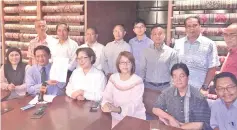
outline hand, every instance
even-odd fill
[[[176,120],[176,119],[172,117],[172,118],[169,119],[169,125],[173,126],[174,127],[180,128],[180,122]]]
[[[205,96],[206,98],[209,93],[208,89],[207,91],[202,89],[200,89],[200,93],[204,96]]]
[[[168,120],[167,120],[163,118],[159,117],[159,120],[163,122],[165,125],[169,125]]]
[[[105,112],[112,112],[112,104],[108,102],[104,104],[101,108],[102,111]]]
[[[40,92],[46,93],[47,89],[47,87],[43,86],[40,87]]]
[[[84,96],[84,90],[78,90],[79,95]]]
[[[47,81],[46,81],[48,85],[55,85],[59,82],[58,81],[54,80],[49,80]]]
[[[76,98],[80,95],[78,91],[74,91],[71,96],[73,99],[78,99]]]
[[[77,100],[81,101],[85,100],[84,96],[79,95],[78,97],[77,95]]]
[[[15,85],[11,83],[11,84],[8,85],[7,88],[10,92],[11,91],[15,89]]]

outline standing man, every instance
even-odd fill
[[[192,16],[187,18],[184,20],[186,32],[186,37],[184,37],[175,41],[175,45],[174,49],[178,51],[179,60],[187,65],[190,71],[189,82],[189,84],[197,88],[208,88],[208,87],[210,83],[213,79],[215,75],[216,69],[216,67],[220,65],[217,52],[217,48],[214,42],[208,38],[201,35],[201,30],[200,19],[197,17]]]
[[[102,60],[102,68],[105,73],[105,74],[109,79],[110,75],[117,72],[116,64],[116,60],[120,52],[127,51],[131,52],[131,48],[129,44],[123,39],[126,33],[124,26],[125,25],[120,24],[116,24],[118,25],[115,25],[114,30],[113,28],[114,41],[111,42],[106,45],[103,52],[101,60]]]
[[[154,45],[152,44],[150,48],[148,48],[144,49],[141,55],[141,59],[140,63],[141,69],[140,68],[141,73],[140,76],[144,79],[145,87],[157,90],[162,90],[170,86],[170,75],[169,75],[171,67],[178,62],[178,59],[176,51],[171,48],[164,43],[165,35],[165,30],[161,27],[156,25],[151,28],[151,38],[154,43]]]
[[[56,27],[57,34],[58,38],[57,43],[53,45],[53,47],[51,49],[52,58],[54,61],[54,58],[67,58],[69,59],[69,63],[68,69],[69,71],[73,71],[76,67],[76,65],[77,65],[75,60],[76,58],[76,51],[78,48],[78,43],[68,37],[69,31],[70,31],[69,26],[65,23],[59,23]]]
[[[92,49],[95,52],[96,56],[96,62],[92,65],[94,66],[98,69],[102,70],[100,69],[102,69],[101,61],[101,57],[104,47],[105,46],[97,42],[98,34],[97,30],[98,29],[91,27],[87,29],[86,32],[85,37],[86,43],[78,47],[80,48],[84,47],[88,47]]]
[[[148,48],[153,44],[153,41],[149,38],[146,36],[145,31],[146,33],[146,28],[145,21],[141,19],[140,19],[136,21],[135,21],[134,25],[134,29],[133,30],[136,35],[136,37],[132,38],[129,42],[130,46],[131,45],[133,56],[134,54],[135,59],[136,69],[135,73],[139,75],[140,75],[140,67],[141,69],[140,64],[141,56],[140,54],[142,53],[143,49]]]
[[[35,95],[39,93],[41,91],[46,91],[46,94],[53,95],[60,95],[64,94],[64,91],[65,83],[62,83],[55,80],[51,80],[49,79],[49,75],[51,67],[51,63],[49,63],[49,60],[51,56],[50,49],[46,46],[40,45],[35,48],[33,53],[34,53],[35,58],[36,62],[31,68],[27,70],[25,80],[27,88],[27,92],[31,95]],[[43,84],[47,84],[47,88],[41,85]]]
[[[229,50],[229,52],[225,61],[221,69],[221,72],[229,72],[233,73],[237,78],[237,23],[234,23],[232,24],[225,29],[224,34],[224,39],[226,43]]]
[[[30,65],[35,64],[36,64],[35,57],[34,59],[34,55],[33,53],[35,48],[40,45],[44,45],[49,47],[51,50],[51,44],[56,44],[57,40],[56,39],[52,37],[47,35],[46,32],[48,28],[47,27],[46,21],[44,20],[36,20],[35,23],[35,29],[37,33],[37,37],[31,40],[28,49],[27,57],[29,58],[29,63]]]

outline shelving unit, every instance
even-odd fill
[[[2,63],[4,63],[5,52],[7,46],[12,46],[20,48],[22,50],[23,58],[24,62],[27,62],[27,49],[29,45],[29,41],[36,37],[37,35],[34,28],[34,21],[38,19],[42,19],[46,20],[48,27],[47,34],[53,36],[57,39],[56,32],[56,25],[62,22],[66,23],[70,26],[70,30],[69,37],[76,41],[79,45],[80,44],[84,43],[84,33],[86,29],[87,25],[87,0],[62,0],[58,1],[52,0],[20,0],[22,1],[14,0],[2,0],[1,3],[2,14],[1,19],[2,25],[1,29],[2,35]]]

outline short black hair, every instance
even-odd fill
[[[134,22],[133,26],[134,26],[139,23],[145,24],[143,25],[146,26],[145,20],[142,19],[138,19]]]
[[[186,26],[187,19],[188,20],[192,18],[197,19],[197,20],[199,24],[200,25],[201,25],[201,21],[199,17],[200,16],[191,16],[187,17],[184,21],[184,25]]]
[[[181,69],[185,72],[186,76],[189,76],[189,70],[186,64],[185,64],[181,62],[179,63],[177,63],[172,66],[170,74],[171,74],[172,77],[173,75],[173,71],[178,70],[176,69]]]
[[[61,25],[65,25],[68,32],[70,31],[69,25],[66,23],[59,23],[58,25],[57,23],[56,30],[57,31],[59,26]]]
[[[96,60],[96,56],[95,53],[91,48],[87,47],[82,47],[84,48],[78,48],[76,52],[77,57],[80,51],[81,52],[85,52],[88,57],[92,59],[91,64],[93,65],[94,64]]]
[[[237,79],[235,75],[229,72],[222,72],[216,75],[215,76],[213,82],[214,82],[214,86],[216,89],[216,85],[218,84],[216,84],[218,79],[222,78],[226,78],[227,77],[231,79],[234,83],[236,86],[237,84]]]
[[[43,50],[49,55],[51,55],[50,49],[46,46],[42,45],[37,46],[34,50],[34,55],[37,53],[35,52],[39,50]]]
[[[164,27],[158,24],[155,25],[151,27],[151,31],[156,28],[160,28],[159,27],[163,29],[164,29]]]
[[[113,29],[117,26],[121,26],[125,31],[125,27],[124,24],[116,24]]]
[[[96,33],[94,34],[98,34],[98,31],[96,27],[91,27],[87,28],[87,30],[91,29],[92,30]]]

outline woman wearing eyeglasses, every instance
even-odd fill
[[[94,62],[95,64],[96,57],[94,51],[90,48],[79,48],[76,52],[78,65],[81,67],[79,67],[73,71],[72,75],[66,88],[66,94],[70,97],[77,100],[85,100],[85,99],[89,100],[98,101],[100,100],[102,96],[101,94],[103,91],[106,84],[106,79],[102,71],[98,70],[97,68],[93,67]]]
[[[20,49],[14,47],[10,48],[9,48],[6,54],[6,63],[2,66],[0,71],[1,75],[0,81],[2,90],[8,90],[12,92],[8,98],[9,99],[18,98],[16,97],[22,96],[26,94],[26,86],[24,82],[26,69],[30,67],[26,65],[26,64],[22,62],[22,55]]]
[[[142,119],[145,119],[145,108],[143,103],[143,99],[144,85],[142,79],[134,73],[135,71],[135,60],[133,56],[130,52],[125,51],[120,53],[117,59],[116,64],[117,70],[119,73],[112,74],[109,80],[105,90],[103,94],[103,99],[101,104],[101,108],[103,112],[109,112],[112,114],[113,124],[112,122],[112,127],[116,125],[116,124],[126,116],[130,116]]]

